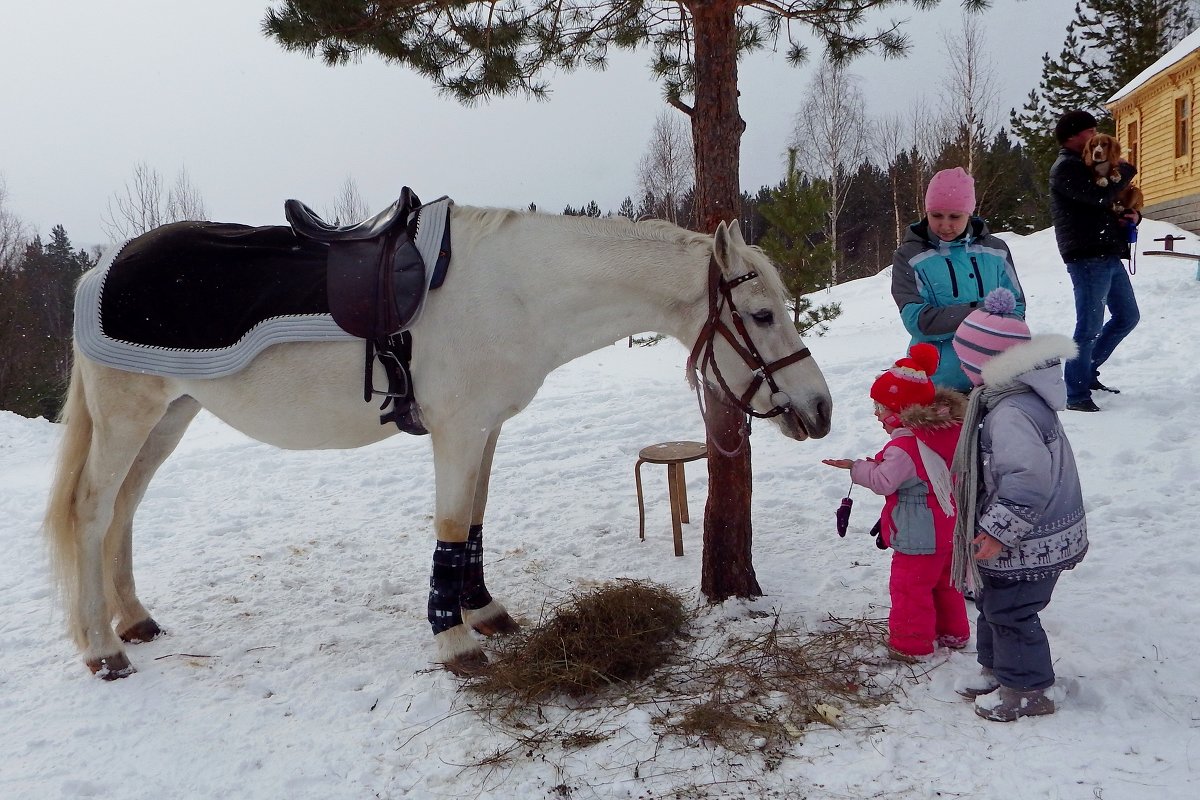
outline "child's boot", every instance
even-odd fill
[[[1052,699],[1048,697],[1043,689],[1029,690],[1024,691],[1001,686],[996,693],[977,697],[975,705],[975,713],[982,718],[993,721],[1010,722],[1022,717],[1046,715],[1055,713],[1055,705]]]
[[[996,690],[1000,686],[999,682],[995,677],[992,669],[984,667],[976,674],[959,678],[955,684],[955,692],[964,698],[972,700],[979,696],[988,694]]]

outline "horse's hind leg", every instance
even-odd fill
[[[90,363],[77,354],[64,413],[65,428],[46,518],[46,529],[66,608],[68,628],[91,671],[106,679],[122,677],[134,671],[113,628],[114,569],[110,560],[121,548],[106,546],[120,491],[148,437],[167,411],[169,400],[164,379],[121,372]]]
[[[483,539],[483,521],[487,499],[491,468],[500,429],[496,428],[489,437],[481,463],[476,483],[471,526],[468,533],[461,605],[463,622],[485,636],[516,632],[520,628],[501,604],[493,599],[487,589],[484,578]]]
[[[116,630],[123,641],[133,643],[150,641],[162,633],[162,629],[137,598],[132,563],[132,527],[133,517],[154,474],[175,449],[200,408],[199,403],[187,396],[175,400],[144,443],[121,488],[115,506],[114,517],[105,541],[106,558],[114,568],[109,601],[116,621]]]

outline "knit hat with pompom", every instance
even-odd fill
[[[962,369],[973,385],[978,386],[983,383],[981,372],[986,364],[994,357],[1014,346],[1029,341],[1031,337],[1030,330],[1022,318],[1015,313],[1016,298],[1010,290],[1000,287],[989,292],[981,306],[970,313],[958,327],[953,340],[953,347],[960,360]]]
[[[928,405],[933,401],[936,389],[930,378],[936,372],[940,357],[936,347],[927,343],[919,343],[912,346],[907,357],[899,360],[889,369],[880,375],[871,386],[870,395],[873,400],[890,410],[898,413],[913,405]]]

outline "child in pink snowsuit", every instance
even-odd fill
[[[923,342],[910,347],[909,355],[877,378],[870,390],[878,418],[891,439],[875,457],[866,459],[825,459],[823,464],[851,470],[851,481],[886,497],[879,524],[883,542],[893,550],[890,581],[889,653],[899,660],[919,659],[933,653],[936,645],[957,649],[966,645],[970,635],[964,597],[951,583],[952,543],[955,520],[949,468],[961,430],[966,398],[953,390],[935,388],[929,377],[936,372],[939,358],[935,346]]]

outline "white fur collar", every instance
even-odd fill
[[[998,387],[1010,383],[1019,376],[1056,359],[1067,360],[1077,355],[1077,347],[1071,338],[1058,334],[1043,334],[1034,337],[1027,342],[1014,346],[987,362],[981,371],[983,383],[990,387]]]

